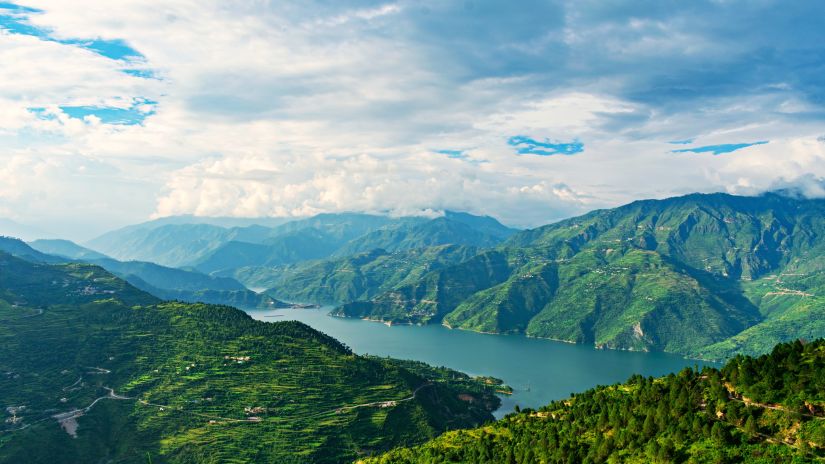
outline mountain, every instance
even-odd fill
[[[118,260],[135,260],[152,262],[166,266],[179,267],[191,264],[233,238],[233,230],[208,224],[177,224],[149,225],[141,224],[107,233],[89,242],[88,246]]]
[[[83,262],[97,265],[125,280],[136,287],[159,298],[170,300],[232,305],[247,308],[271,308],[289,306],[266,295],[256,293],[248,289],[234,279],[209,276],[197,272],[161,266],[153,263],[135,261],[123,262],[112,259],[66,240],[40,240],[32,242],[31,246],[17,239],[0,238],[0,251],[34,262],[47,263]],[[35,250],[32,246],[44,251],[62,252],[59,256],[48,254]]]
[[[136,225],[110,232],[89,242],[89,246],[117,259],[149,261],[172,267],[196,267],[207,272],[262,263],[282,263],[317,258],[327,255],[347,241],[392,222],[392,218],[365,214],[343,213],[339,214],[322,214],[309,218],[290,221],[270,227],[258,224],[230,227],[224,227],[210,223],[188,222],[189,216],[169,218]]]
[[[209,276],[198,272],[166,267],[152,263],[136,261],[122,262],[108,258],[102,259],[81,260],[88,263],[97,265],[125,280],[136,287],[162,299],[230,305],[245,308],[275,308],[289,306],[284,303],[268,296],[251,291],[235,280],[230,278]]]
[[[772,194],[756,197],[695,194],[671,199],[638,201],[615,209],[594,211],[586,215],[513,235],[503,244],[456,265],[434,270],[413,281],[406,281],[367,300],[352,302],[336,310],[335,314],[404,323],[442,323],[453,328],[498,333],[516,333],[618,349],[659,350],[720,360],[735,353],[759,353],[778,343],[799,337],[816,338],[825,334],[825,201],[798,199]]]
[[[393,227],[386,227],[369,233],[350,242],[335,252],[335,256],[347,256],[370,251],[376,249],[382,249],[390,252],[417,249],[448,244],[482,247],[494,247],[517,231],[503,225],[493,218],[447,211],[444,216],[425,221],[406,222]]]
[[[105,259],[109,258],[106,255],[81,246],[69,240],[57,239],[40,239],[27,243],[30,247],[43,253],[64,257],[73,260],[84,260]]]
[[[825,340],[807,344],[797,343],[779,345],[768,355],[757,358],[737,357],[721,369],[706,368],[699,372],[690,369],[658,379],[635,376],[626,383],[596,388],[536,410],[525,410],[479,429],[452,431],[418,447],[396,449],[382,456],[358,461],[364,464],[443,463],[461,462],[508,463],[585,463],[608,462],[649,463],[684,462],[811,463],[825,460]]]
[[[230,276],[239,268],[268,268],[330,258],[338,258],[370,251],[380,248],[390,252],[450,244],[486,247],[497,245],[514,232],[494,219],[462,213],[446,212],[443,216],[435,219],[423,217],[392,217],[357,213],[324,214],[292,221],[273,227],[254,225],[226,228],[214,225],[181,223],[185,218],[136,225],[108,233],[90,242],[89,246],[117,259],[148,261],[171,267],[192,267],[203,273]]]
[[[462,262],[476,254],[478,248],[458,245],[443,245],[405,251],[389,252],[379,249],[342,258],[319,261],[313,261],[266,270],[244,268],[237,272],[250,272],[258,276],[262,273],[266,273],[266,279],[257,280],[257,285],[263,285],[271,289],[266,292],[276,298],[292,301],[321,304],[339,304],[372,297],[384,291],[409,280],[414,280],[432,270]]]
[[[4,252],[33,262],[44,263],[50,263],[52,264],[66,262],[66,258],[46,254],[34,249],[21,240],[16,238],[10,237],[0,236],[0,252]]]
[[[358,356],[337,341],[298,322],[263,323],[232,307],[160,301],[96,266],[86,264],[38,265],[0,252],[0,394],[4,408],[0,431],[0,463],[92,462],[148,463],[226,462],[337,463],[400,446],[420,443],[450,428],[474,426],[492,419],[490,411],[498,406],[495,380],[475,379],[448,369],[416,363]]]

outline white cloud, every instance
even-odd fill
[[[214,1],[121,2],[33,0],[26,5],[45,11],[31,16],[31,22],[62,39],[122,39],[146,58],[130,66],[152,71],[159,79],[145,79],[121,72],[126,65],[80,47],[2,32],[0,39],[0,75],[0,208],[18,221],[44,224],[94,221],[97,227],[166,214],[235,215],[300,215],[349,210],[403,213],[452,209],[491,214],[517,225],[535,225],[595,207],[610,206],[642,197],[661,197],[693,191],[757,192],[805,174],[825,176],[821,121],[816,79],[803,80],[808,68],[778,58],[763,57],[757,73],[747,68],[761,49],[797,43],[784,37],[797,33],[777,23],[768,42],[754,35],[731,37],[722,24],[732,10],[722,5],[716,15],[689,8],[614,11],[600,2],[545,4],[533,12],[482,3],[410,2],[335,3]],[[60,107],[85,105],[127,108],[143,98],[158,102],[141,125],[115,125],[69,117]],[[574,156],[517,156],[506,142],[513,135],[584,142],[584,151]],[[700,145],[771,141],[726,155],[674,154],[667,141],[690,138]],[[436,150],[461,150],[463,159],[451,159]],[[755,25],[760,17],[750,14],[741,21]],[[40,117],[27,109],[46,108]]]

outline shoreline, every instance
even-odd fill
[[[723,364],[726,360],[712,359],[708,359],[664,351],[637,350],[630,348],[618,348],[595,344],[591,345],[580,343],[573,341],[548,337],[541,337],[518,332],[510,333],[492,332],[455,327],[442,320],[440,326],[450,330],[456,330],[487,335],[504,336],[518,336],[530,339],[543,340],[586,347],[591,347],[595,350],[600,350],[619,351],[637,353],[646,353],[650,354],[659,353],[678,357],[685,360],[716,364]],[[410,326],[418,326],[437,325],[434,323],[424,323],[402,322],[380,319],[375,319],[367,317],[354,317],[332,313],[331,311],[330,316],[348,319],[355,319],[370,322],[378,322],[390,327],[397,325]]]

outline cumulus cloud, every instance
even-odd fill
[[[0,23],[0,62],[12,64],[0,68],[0,195],[0,212],[20,222],[39,222],[54,230],[69,222],[96,221],[86,237],[105,227],[167,214],[261,216],[357,210],[397,214],[450,209],[495,215],[515,225],[532,226],[597,207],[611,206],[642,197],[662,197],[696,190],[759,193],[781,179],[825,175],[825,145],[821,141],[825,94],[821,73],[825,32],[819,23],[825,4],[805,3],[539,1],[516,4],[488,1],[213,1],[121,2],[30,0],[12,13],[14,21],[41,32],[24,34]],[[747,156],[672,156],[673,148],[720,153],[743,140],[771,142],[747,147]],[[581,153],[576,156],[513,156],[516,149],[536,155]],[[675,148],[665,141],[686,142]]]
[[[807,198],[811,199],[820,198],[825,198],[825,178],[807,174],[791,180],[780,179],[772,184],[769,191],[782,195],[797,198]]]

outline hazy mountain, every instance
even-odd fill
[[[289,262],[323,256],[315,251],[315,248],[334,249],[356,237],[387,224],[393,220],[383,216],[344,213],[319,215],[311,218],[295,220],[270,227],[258,224],[253,224],[229,228],[209,223],[198,223],[186,222],[191,216],[174,217],[131,226],[107,233],[89,242],[89,246],[117,259],[149,261],[172,267],[197,266],[212,271],[239,266],[254,259],[244,258],[244,247],[252,248],[252,257],[262,253],[272,262]],[[248,247],[252,244],[267,245],[268,249]],[[314,233],[314,238],[300,237]]]
[[[492,218],[475,216],[464,213],[447,212],[445,216],[436,218],[414,217],[393,218],[356,214],[322,215],[303,221],[296,221],[277,228],[278,235],[258,244],[231,242],[223,246],[195,265],[197,269],[207,273],[234,274],[234,270],[243,268],[248,272],[242,273],[252,280],[261,280],[248,273],[249,268],[269,268],[327,258],[339,258],[363,253],[378,249],[393,252],[452,244],[479,247],[490,247],[500,243],[515,231],[502,225]]]
[[[515,234],[501,246],[456,265],[432,271],[413,282],[406,282],[368,300],[344,305],[337,314],[400,322],[441,322],[456,328],[489,332],[516,333],[614,348],[667,351],[720,358],[735,352],[757,352],[787,339],[825,336],[825,278],[825,201],[768,196],[695,195],[663,200],[640,201]]]
[[[247,308],[268,307],[281,307],[285,304],[267,295],[256,293],[248,289],[234,279],[228,278],[208,276],[198,272],[162,266],[152,263],[136,261],[122,262],[107,257],[99,258],[100,254],[65,240],[56,240],[36,241],[31,244],[45,250],[64,251],[64,256],[46,254],[36,250],[18,239],[0,238],[0,250],[12,255],[32,262],[47,263],[83,262],[97,265],[125,280],[136,287],[159,298],[184,301],[234,305]]]
[[[48,254],[60,256],[74,260],[107,259],[106,255],[81,246],[69,240],[57,239],[38,239],[28,243],[32,248],[41,252]]]
[[[0,236],[0,251],[33,262],[55,264],[70,261],[66,258],[47,254],[34,249],[20,239],[9,237]]]
[[[480,247],[493,247],[517,231],[503,225],[491,217],[474,216],[466,213],[457,213],[447,211],[444,216],[428,220],[406,222],[393,227],[387,227],[371,232],[351,241],[335,252],[335,256],[346,256],[378,249],[382,249],[390,252],[450,244]]]
[[[233,234],[231,229],[207,224],[165,224],[148,227],[142,225],[132,226],[107,233],[89,242],[88,246],[116,259],[148,261],[167,266],[177,267],[191,264],[220,246],[230,240]]]
[[[255,225],[227,228],[209,224],[193,224],[183,223],[187,218],[176,218],[132,226],[108,233],[90,242],[89,246],[117,259],[149,261],[172,267],[193,267],[203,272],[230,275],[238,268],[279,266],[332,257],[341,257],[380,248],[389,251],[396,251],[449,244],[457,244],[482,247],[495,246],[514,232],[491,218],[448,212],[440,218],[412,217],[397,218],[358,213],[322,214],[309,218],[296,220],[273,227]]]

